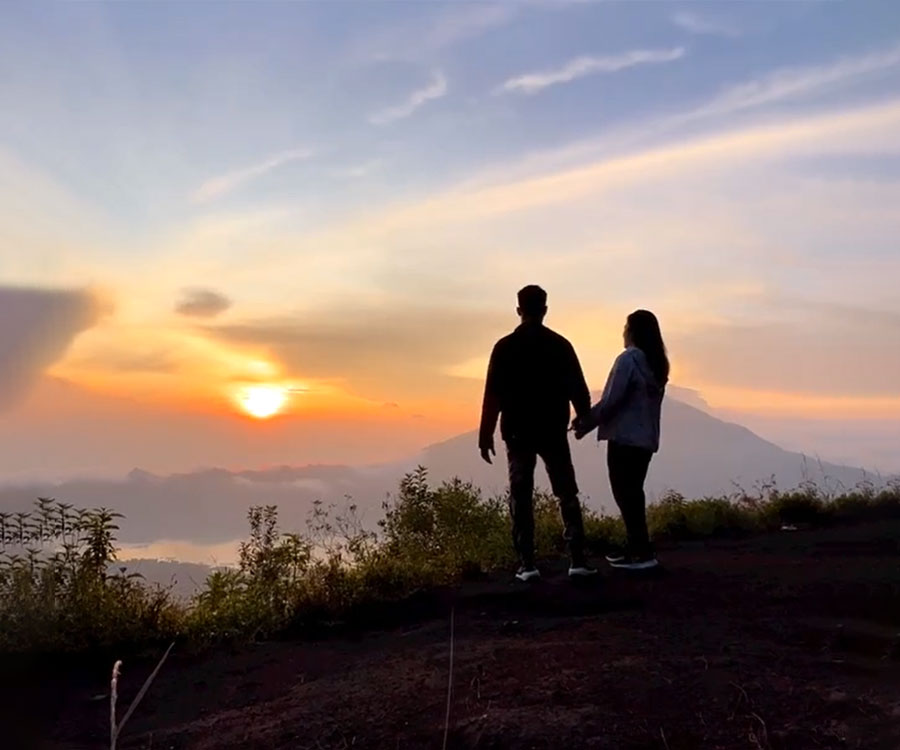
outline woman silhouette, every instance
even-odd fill
[[[659,450],[661,407],[669,372],[669,363],[658,320],[654,314],[646,310],[637,310],[628,316],[624,331],[624,350],[616,359],[599,402],[592,407],[589,417],[575,420],[572,427],[578,440],[597,427],[599,440],[608,440],[607,462],[612,493],[621,513],[627,534],[627,545],[623,553],[606,555],[612,567],[634,570],[653,568],[658,564],[648,533],[644,484],[653,454]]]

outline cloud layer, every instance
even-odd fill
[[[871,74],[900,66],[900,43],[890,47],[860,55],[844,56],[830,63],[820,65],[788,67],[777,69],[744,83],[726,89],[706,105],[691,113],[692,118],[728,114],[788,99],[809,96],[834,87],[845,85]]]
[[[10,407],[22,397],[47,368],[61,358],[77,335],[96,324],[102,312],[102,306],[91,293],[83,291],[62,291],[31,288],[0,287],[0,410]]]
[[[673,348],[678,351],[693,382],[714,382],[727,386],[793,393],[845,396],[896,397],[898,390],[896,373],[900,372],[900,312],[842,305],[806,304],[773,301],[769,312],[778,321],[737,319],[719,322],[673,339]]]
[[[391,309],[369,308],[320,310],[304,315],[211,327],[207,329],[214,337],[237,344],[263,346],[295,376],[346,382],[365,398],[416,398],[434,393],[454,365],[477,356],[486,356],[497,331],[516,324],[513,314],[467,308],[431,307],[420,305],[402,306],[398,304]]]

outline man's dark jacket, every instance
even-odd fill
[[[591,409],[590,393],[575,351],[568,340],[539,323],[523,323],[510,334],[498,341],[492,352],[486,381],[479,438],[479,446],[490,446],[499,415],[501,424],[501,435],[504,441],[524,440],[531,442],[564,436],[569,424],[571,402],[578,417],[587,417]]]

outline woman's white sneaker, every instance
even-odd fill
[[[644,558],[638,558],[630,556],[626,556],[621,559],[610,563],[613,568],[629,570],[645,570],[654,568],[659,566],[658,560],[654,557]]]

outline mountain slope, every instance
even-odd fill
[[[865,470],[810,460],[801,454],[784,450],[739,425],[723,421],[695,407],[668,397],[664,406],[661,450],[652,463],[647,485],[650,496],[658,496],[667,489],[674,489],[690,498],[731,493],[739,486],[748,491],[759,483],[773,480],[783,489],[791,488],[809,479],[824,487],[851,487],[866,479]],[[492,467],[481,461],[476,449],[478,433],[472,432],[426,448],[418,461],[428,467],[432,477],[441,480],[456,476],[471,481],[488,492],[502,491],[506,483],[506,470],[502,444],[498,442],[499,455]],[[606,477],[605,445],[598,445],[593,435],[579,442],[573,440],[573,455],[580,485],[587,502],[595,508],[612,509],[611,498]],[[548,485],[542,466],[538,474],[540,485]]]

